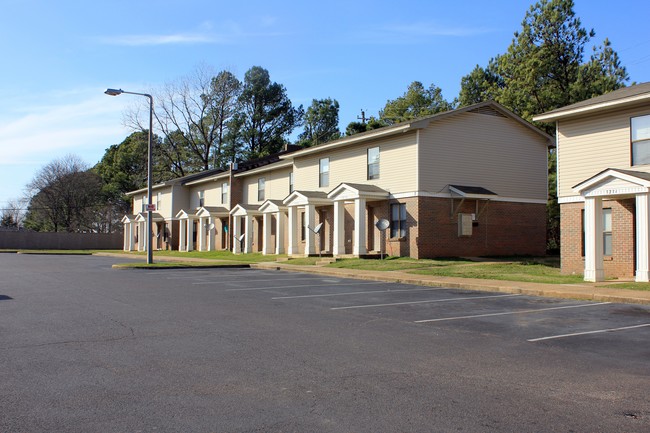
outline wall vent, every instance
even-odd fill
[[[469,110],[469,112],[478,114],[489,115],[499,117],[506,118],[506,116],[492,107],[488,106],[484,106]]]

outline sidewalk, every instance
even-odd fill
[[[283,270],[284,271],[313,273],[325,275],[366,280],[403,283],[439,287],[445,287],[481,291],[497,292],[538,296],[607,302],[645,304],[650,305],[650,291],[643,291],[597,287],[601,283],[559,284],[551,284],[479,279],[420,275],[412,274],[400,271],[370,271],[323,267],[290,265],[282,262],[266,262],[262,263],[251,264],[251,268]]]

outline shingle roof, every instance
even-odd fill
[[[597,106],[601,104],[605,104],[621,102],[629,98],[648,96],[650,99],[650,82],[646,82],[631,86],[622,88],[602,95],[563,107],[535,116],[534,121],[538,117],[557,117],[563,114],[579,109],[587,109],[592,106]]]

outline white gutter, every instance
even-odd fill
[[[650,99],[650,93],[645,93],[640,95],[599,103],[561,111],[542,114],[533,117],[533,121],[547,122],[566,117],[575,116],[595,111],[609,109],[630,104],[637,102],[642,102]]]

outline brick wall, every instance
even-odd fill
[[[603,266],[606,277],[633,277],[635,269],[635,199],[625,199],[623,200],[603,200],[603,208],[612,208],[612,255],[604,257]],[[561,268],[563,274],[584,274],[584,258],[582,254],[582,211],[584,207],[584,203],[567,203],[560,205],[561,217]]]
[[[451,199],[422,197],[417,199],[417,204],[407,205],[407,212],[410,217],[417,214],[417,221],[410,221],[409,240],[412,257],[423,258],[451,256],[465,256],[544,255],[546,246],[546,206],[542,204],[517,203],[490,201],[492,202],[479,201],[477,211],[477,201],[467,199],[462,204],[460,199],[454,199],[453,215]],[[478,222],[473,225],[471,236],[458,237],[458,213],[473,213],[477,215]]]

